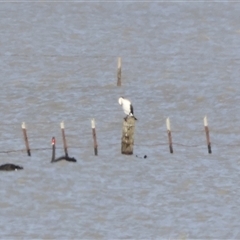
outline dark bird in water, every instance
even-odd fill
[[[6,163],[8,164],[4,164],[0,166],[0,170],[3,171],[13,171],[22,170],[23,168],[23,167],[13,164]]]
[[[144,155],[144,157],[140,157],[137,155],[135,156],[138,158],[147,158],[147,155]]]
[[[55,147],[56,149],[55,144],[56,142],[54,136],[52,139],[52,156],[51,163],[57,162],[63,160],[71,162],[76,162],[78,161],[74,158],[69,157],[67,153],[65,156],[62,156],[55,159]]]
[[[125,98],[121,97],[118,100],[119,103],[122,107],[124,112],[127,116],[123,119],[127,120],[128,117],[133,117],[136,121],[137,119],[134,115],[133,106],[129,100]]]

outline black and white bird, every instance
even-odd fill
[[[125,120],[129,117],[134,117],[135,120],[137,120],[137,119],[134,115],[133,105],[131,103],[128,99],[121,97],[118,100],[119,103],[122,107],[124,112],[127,116],[124,118]]]
[[[24,167],[20,166],[14,164],[6,163],[8,164],[4,164],[0,166],[0,170],[3,171],[13,171],[22,170],[23,168]]]

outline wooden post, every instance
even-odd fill
[[[22,127],[24,138],[25,144],[28,155],[29,156],[31,156],[31,154],[28,140],[26,128],[25,122],[22,123]]]
[[[121,86],[121,57],[119,57],[118,59],[118,63],[117,78],[117,86]]]
[[[133,154],[134,136],[135,124],[135,118],[133,117],[127,117],[126,121],[125,119],[123,120],[122,137],[122,141],[121,152],[122,154],[131,155]]]
[[[66,140],[65,133],[64,124],[63,120],[60,124],[61,129],[62,133],[63,143],[64,148],[65,156],[68,157],[68,153]]]
[[[170,153],[173,153],[172,141],[171,130],[170,123],[170,119],[168,118],[167,117],[166,122],[168,137],[169,147]]]
[[[93,118],[91,121],[92,131],[94,146],[94,153],[96,157],[98,154],[97,142],[96,135],[95,125],[95,121]]]
[[[211,146],[210,138],[208,124],[207,120],[207,116],[205,116],[204,119],[204,125],[206,136],[207,143],[208,149],[208,153],[211,154],[212,153]]]

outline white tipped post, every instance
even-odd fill
[[[117,78],[117,86],[121,86],[121,68],[122,62],[121,57],[118,57],[118,63]]]
[[[171,131],[170,123],[170,119],[168,118],[167,117],[166,122],[167,130],[170,131]]]
[[[204,119],[204,126],[207,127],[208,125],[207,116],[205,116]]]
[[[25,122],[22,123],[22,127],[24,138],[25,144],[28,156],[32,156],[31,155],[29,144],[27,135],[26,126]]]
[[[96,132],[95,125],[95,121],[93,118],[91,121],[92,132],[94,147],[94,153],[96,157],[98,154],[98,148],[97,143]]]
[[[172,140],[171,132],[170,121],[169,116],[166,120],[166,124],[168,136],[169,147],[170,153],[173,153]]]
[[[66,139],[65,132],[65,128],[63,120],[60,124],[62,134],[63,144],[65,155],[67,158],[68,156],[68,152]]]
[[[210,137],[208,125],[207,116],[205,116],[203,121],[204,123],[204,127],[206,135],[207,145],[208,149],[208,153],[211,154],[212,153],[211,146]]]

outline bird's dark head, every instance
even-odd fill
[[[22,170],[24,168],[20,166],[15,166],[15,171],[18,170]]]
[[[52,146],[55,145],[56,142],[55,137],[52,137]]]

